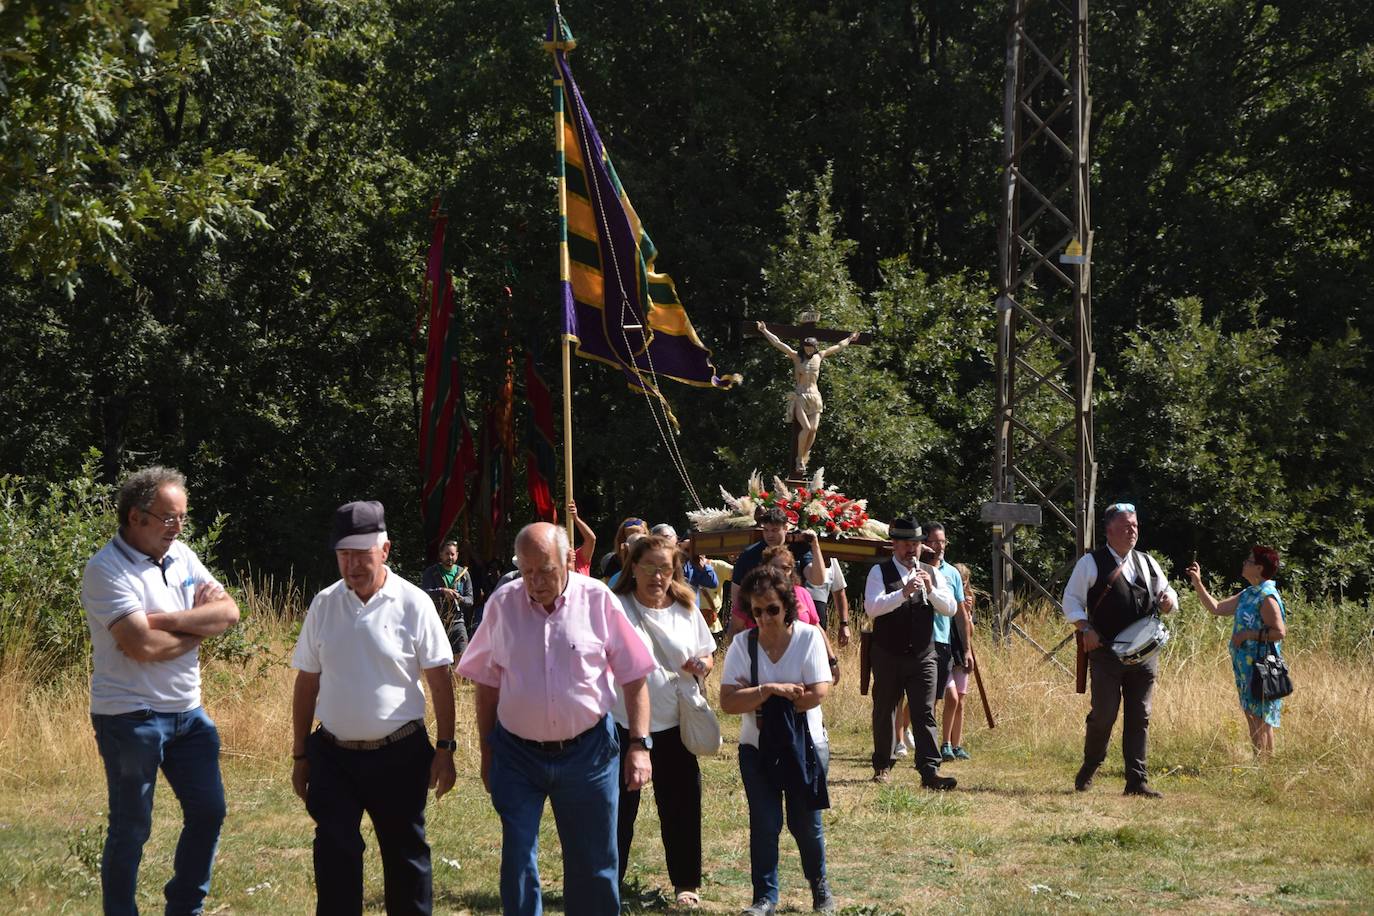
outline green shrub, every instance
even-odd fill
[[[41,484],[10,475],[0,476],[0,630],[0,663],[29,665],[40,677],[49,677],[69,668],[89,666],[89,630],[80,599],[83,571],[87,562],[115,533],[114,488],[96,480],[97,452],[88,453],[80,474],[64,482]],[[206,644],[205,651],[212,656],[245,661],[256,649],[236,627]],[[188,536],[187,541],[209,567],[223,522],[222,516]]]

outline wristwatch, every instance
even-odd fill
[[[436,749],[441,750],[456,751],[457,747],[456,739],[436,739],[434,745]]]
[[[640,745],[647,751],[651,751],[653,746],[653,740],[651,735],[643,736],[631,736],[628,740],[629,745]]]

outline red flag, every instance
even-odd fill
[[[442,272],[443,239],[447,217],[435,212],[435,223],[426,275],[430,304],[429,328],[419,440],[419,463],[422,483],[421,506],[427,557],[432,560],[437,554],[439,546],[466,505],[466,481],[476,467],[472,437],[463,406],[461,365],[459,358],[459,330],[454,314],[452,277]]]
[[[527,351],[525,363],[525,393],[529,416],[525,439],[525,455],[528,491],[537,517],[542,521],[556,522],[557,514],[552,493],[552,483],[556,474],[554,439],[554,424],[551,392],[540,374],[532,351]]]
[[[499,440],[500,487],[495,495],[491,510],[499,539],[504,530],[505,522],[509,518],[513,494],[512,490],[515,452],[514,407],[514,363],[512,351],[507,348],[503,378],[495,405],[495,432]]]

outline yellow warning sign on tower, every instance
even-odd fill
[[[1067,245],[1064,252],[1059,259],[1061,263],[1074,264],[1085,264],[1087,259],[1084,254],[1082,245],[1077,238],[1073,238]]]

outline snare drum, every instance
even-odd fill
[[[1135,666],[1146,662],[1156,654],[1168,641],[1169,633],[1158,616],[1151,615],[1136,621],[1122,630],[1112,642],[1111,648],[1124,665]]]

